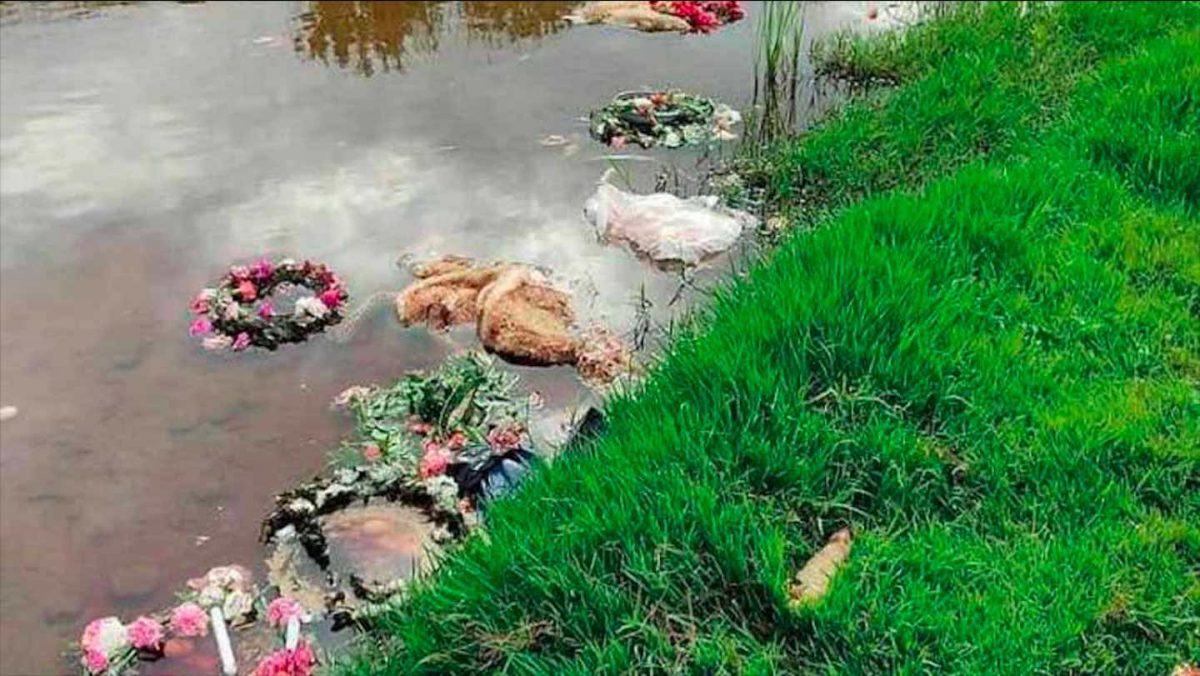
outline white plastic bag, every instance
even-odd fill
[[[724,251],[733,245],[745,227],[754,225],[757,219],[746,213],[718,207],[718,197],[710,195],[683,199],[668,193],[641,195],[625,192],[603,181],[584,205],[585,216],[607,240],[623,242],[639,253],[659,262],[676,261],[691,265]]]

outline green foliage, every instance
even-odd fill
[[[432,374],[412,373],[405,375],[389,388],[373,391],[370,395],[353,398],[349,405],[355,417],[359,447],[364,440],[376,443],[387,458],[399,460],[405,467],[414,467],[422,452],[420,441],[427,437],[445,440],[453,432],[464,433],[470,442],[463,451],[469,456],[484,457],[490,452],[485,435],[491,427],[503,423],[519,423],[524,430],[529,405],[513,400],[516,377],[495,368],[489,357],[471,352],[451,357]],[[413,423],[431,425],[430,431],[413,434]]]
[[[778,204],[799,206],[802,218],[816,222],[828,211],[881,192],[918,187],[981,157],[1018,157],[1076,109],[1069,101],[1081,80],[1092,78],[1099,63],[1125,55],[1149,40],[1176,29],[1200,25],[1200,3],[1077,3],[1049,7],[1035,3],[963,3],[942,20],[925,23],[872,41],[848,37],[816,51],[818,55],[832,51],[839,60],[855,60],[856,78],[906,82],[896,90],[874,90],[841,110],[810,134],[778,144],[768,152],[749,152],[742,170],[749,182]],[[1162,53],[1159,59],[1177,59],[1176,65],[1161,64],[1173,77],[1156,86],[1194,92],[1195,79],[1185,65],[1195,59],[1179,48]],[[1109,141],[1132,142],[1147,130],[1138,123],[1137,108],[1113,118]],[[1144,108],[1156,105],[1141,93],[1129,91],[1127,98],[1138,98]],[[1195,146],[1181,140],[1171,152],[1184,153]],[[1196,162],[1179,161],[1179,172],[1195,171]],[[1106,96],[1119,97],[1121,91],[1108,87]],[[1164,104],[1164,115],[1178,109]]]
[[[490,514],[488,538],[473,537],[403,604],[376,618],[377,644],[341,666],[345,673],[779,673],[1163,673],[1200,655],[1200,227],[1195,210],[1197,4],[1063,4],[1048,8],[987,5],[917,28],[878,57],[901,72],[901,88],[859,99],[808,137],[780,144],[759,168],[773,198],[808,215],[816,227],[792,235],[678,334],[645,385],[610,402],[608,432],[548,468]],[[857,534],[850,560],[821,604],[798,613],[788,609],[786,582],[831,532],[845,525]]]

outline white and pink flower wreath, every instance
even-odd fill
[[[342,282],[325,264],[285,259],[276,263],[263,259],[250,266],[232,266],[215,287],[203,289],[191,303],[192,320],[189,329],[191,336],[202,337],[205,349],[242,351],[252,345],[273,351],[282,344],[302,342],[312,335],[340,322],[348,294]],[[277,314],[270,297],[275,291],[290,286],[309,289],[313,295],[299,298],[290,313]]]

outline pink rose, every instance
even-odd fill
[[[264,319],[269,319],[273,316],[274,312],[272,303],[268,300],[261,303],[257,311],[258,316]]]
[[[240,281],[248,278],[250,274],[249,270],[246,266],[242,266],[231,266],[229,274],[233,280]]]
[[[452,458],[451,452],[439,446],[433,440],[425,442],[424,446],[425,452],[420,461],[419,466],[419,475],[424,479],[443,474],[447,468]]]
[[[256,299],[258,294],[257,289],[253,282],[247,279],[243,279],[238,283],[237,288],[238,293],[244,301],[252,301]]]
[[[142,650],[155,650],[159,648],[164,638],[164,631],[162,625],[157,621],[149,617],[141,616],[127,626],[127,636],[133,647]]]
[[[379,446],[374,443],[368,443],[363,447],[362,454],[365,460],[369,462],[375,462],[382,458],[382,452]]]
[[[619,149],[624,148],[626,144],[626,140],[624,136],[612,136],[609,141],[610,146],[615,149]]]
[[[213,327],[211,321],[204,317],[200,317],[192,321],[189,327],[189,335],[194,336],[192,337],[203,335],[211,332]]]
[[[251,343],[249,335],[245,332],[240,332],[232,343],[232,349],[235,351],[241,351],[249,347]]]
[[[326,290],[319,295],[319,299],[331,310],[336,310],[341,303],[343,298],[341,289],[334,287]]]
[[[170,621],[170,627],[173,633],[179,636],[186,637],[205,636],[208,632],[208,618],[206,613],[198,604],[189,602],[180,605],[173,610]]]
[[[460,450],[466,446],[468,442],[468,438],[464,432],[460,430],[456,430],[447,438],[446,445],[450,450],[455,451]]]
[[[280,597],[273,600],[269,605],[267,611],[267,618],[269,623],[275,627],[284,627],[292,619],[302,619],[305,613],[304,609],[299,602],[287,597]]]
[[[83,655],[82,663],[90,674],[98,674],[107,670],[109,663],[108,657],[104,653],[97,650],[86,650]]]
[[[522,432],[520,428],[514,425],[503,425],[492,428],[488,433],[487,438],[488,442],[494,452],[504,452],[520,448]]]

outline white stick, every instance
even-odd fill
[[[287,650],[294,650],[298,643],[300,627],[300,621],[298,617],[293,617],[288,620],[286,628],[285,646]]]
[[[224,676],[236,676],[237,668],[224,616],[220,607],[214,606],[210,611],[211,618]]]

